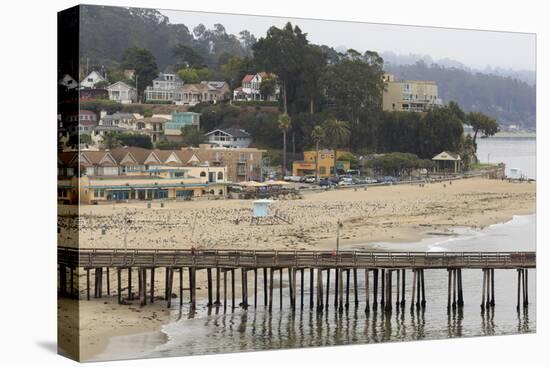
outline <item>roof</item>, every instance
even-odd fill
[[[227,85],[228,84],[224,81],[201,81],[201,84],[206,84],[211,87],[216,89],[220,89]]]
[[[250,74],[248,74],[244,76],[242,80],[242,83],[247,83],[251,82],[254,77],[254,75]]]
[[[236,128],[219,128],[221,129],[216,129],[209,132],[205,134],[207,136],[219,131],[226,134],[236,138],[246,138],[251,137],[249,133],[242,129]]]
[[[135,117],[132,113],[120,112],[116,112],[110,115],[105,115],[103,118],[103,120],[117,119],[135,119]]]
[[[446,151],[444,151],[440,153],[432,158],[432,160],[439,160],[456,161],[460,161],[461,159],[459,154],[458,156],[458,154]]]
[[[277,75],[273,73],[263,72],[258,72],[259,76],[263,79],[263,78],[267,78],[276,79],[277,77]]]
[[[105,89],[109,89],[114,87],[118,85],[119,85],[127,89],[135,89],[135,88],[122,81],[118,81],[106,87],[108,88]]]
[[[168,119],[160,117],[148,117],[138,120],[148,123],[164,123],[168,121]]]

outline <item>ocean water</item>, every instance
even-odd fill
[[[530,333],[536,331],[536,270],[529,270],[529,307],[516,312],[517,274],[516,270],[495,270],[495,308],[481,311],[482,270],[463,270],[464,308],[456,312],[447,312],[447,270],[425,270],[426,310],[411,310],[409,304],[412,279],[411,271],[407,272],[406,307],[389,313],[380,311],[365,313],[365,274],[359,270],[359,305],[355,306],[351,291],[349,308],[341,314],[334,309],[334,272],[331,277],[330,310],[319,313],[309,308],[309,272],[305,272],[304,309],[300,309],[299,296],[296,312],[289,312],[286,271],[283,277],[283,308],[279,310],[279,281],[275,281],[273,309],[270,313],[263,304],[263,289],[259,289],[258,307],[245,310],[238,307],[232,312],[229,306],[225,314],[222,308],[207,309],[205,300],[199,300],[197,313],[190,313],[187,305],[174,313],[175,321],[164,326],[162,330],[167,336],[167,342],[159,345],[152,342],[150,350],[143,351],[143,345],[154,338],[150,333],[112,338],[108,348],[99,358],[160,357],[307,347],[438,339],[447,338]],[[453,236],[430,236],[418,242],[406,243],[382,243],[355,245],[349,248],[372,249],[394,251],[534,251],[536,247],[536,214],[524,216],[514,216],[510,221],[489,226],[481,230],[460,227],[452,228]],[[505,162],[508,168],[519,168],[529,177],[536,177],[535,139],[490,139],[479,140],[479,158],[483,163],[486,156],[492,163]],[[140,353],[131,353],[134,345],[141,346]],[[258,285],[264,284],[259,272]],[[300,291],[298,278],[297,296]]]
[[[520,138],[489,137],[489,138],[477,140],[478,147],[477,156],[481,163],[498,163],[502,162],[506,164],[506,173],[509,174],[510,168],[519,168],[527,177],[536,179],[536,139],[532,137]]]

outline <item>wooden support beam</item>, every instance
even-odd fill
[[[421,269],[418,269],[416,270],[417,274],[417,292],[416,307],[417,309],[420,308],[421,302]]]
[[[415,305],[416,290],[417,284],[417,269],[412,269],[413,277],[412,288],[411,301],[411,305],[410,307],[412,311]]]
[[[304,268],[300,269],[300,297],[301,295],[300,308],[303,309],[304,307],[304,282],[305,284],[304,277]]]
[[[452,269],[447,269],[448,277],[448,285],[447,304],[447,310],[449,311],[451,308],[451,299],[452,289],[451,291],[452,283]]]
[[[487,275],[486,282],[487,280],[486,288],[487,292],[486,293],[486,300],[485,302],[487,310],[490,306],[490,280],[491,274],[490,269],[487,268],[486,271]]]
[[[385,283],[386,273],[385,269],[381,269],[381,285],[380,304],[382,309],[384,309],[385,301]]]
[[[402,270],[402,281],[401,288],[402,286],[401,303],[401,307],[403,307],[405,306],[406,298],[405,300],[406,282],[406,270],[404,267]]]
[[[331,269],[329,268],[325,271],[327,271],[327,277],[326,294],[325,307],[327,311],[329,307],[329,300],[330,290],[329,292],[330,287],[330,283]],[[337,268],[335,271],[335,283],[337,282],[338,277],[337,272]],[[337,296],[335,293],[335,307],[337,307]],[[337,284],[335,284],[335,289],[337,290],[338,288]]]
[[[279,289],[279,301],[280,309],[282,309],[283,305],[283,268],[280,268],[279,271],[279,280],[280,284]]]
[[[318,312],[322,312],[323,308],[323,285],[322,270],[321,268],[317,268],[317,310]]]
[[[257,306],[257,268],[254,268],[253,273],[254,271],[254,308],[258,307]]]
[[[420,269],[421,279],[421,285],[422,297],[421,304],[422,308],[425,308],[426,303],[425,292],[425,284],[424,269]]]
[[[399,269],[398,269],[394,272],[396,272],[396,303],[395,305],[397,310],[399,310],[400,300],[400,274],[401,270]]]
[[[481,309],[484,310],[485,308],[485,289],[487,286],[487,270],[486,272],[484,268],[483,271],[483,288],[481,291]]]
[[[231,271],[231,282],[232,300],[232,310],[236,309],[235,308],[235,269],[232,268]]]
[[[117,292],[118,304],[122,304],[122,284],[121,273],[122,271],[120,267],[117,267]]]
[[[140,290],[141,288],[140,297],[140,306],[145,306],[146,304],[147,288],[146,283],[147,285],[147,268],[143,267],[144,268],[140,268],[141,276],[141,285]]]
[[[462,276],[462,270],[460,267],[458,270],[457,268],[458,284],[458,307],[462,308],[464,305],[463,291]]]
[[[180,310],[183,305],[184,296],[183,285],[183,271],[184,273],[183,267],[179,267],[179,286]]]
[[[494,307],[495,305],[495,286],[494,275],[495,269],[493,268],[494,269],[490,269],[491,275],[491,298],[490,303],[491,307]]]
[[[150,282],[150,303],[153,304],[154,302],[155,281],[155,275],[156,269],[155,267],[151,267]]]
[[[191,305],[191,309],[194,310],[196,309],[196,269],[194,266],[189,268],[189,278],[192,279],[190,291]]]
[[[525,283],[524,287],[525,291],[525,301],[523,304],[524,307],[527,307],[529,304],[529,270],[527,269],[523,269],[524,274],[523,278],[525,279]]]
[[[291,310],[294,309],[295,301],[295,293],[293,287],[294,283],[292,278],[293,274],[292,268],[289,267],[287,270],[288,272],[288,278],[289,298],[289,302]]]
[[[248,272],[247,269],[243,268],[241,270],[241,279],[242,287],[241,291],[242,295],[242,307],[245,309],[249,308],[248,307],[248,285],[247,276]]]
[[[223,304],[224,308],[224,313],[226,312],[227,308],[227,271],[228,270],[224,269],[224,275],[223,286],[224,300]]]
[[[108,266],[106,269],[106,276],[107,290],[107,294],[109,297],[111,293],[110,290],[110,269]]]
[[[220,293],[221,283],[220,285],[221,279],[221,271],[220,267],[216,267],[216,299],[215,303],[218,307],[220,304]]]
[[[86,284],[87,300],[90,300],[90,269],[88,268],[86,268]]]
[[[349,307],[349,300],[350,282],[350,269],[346,269],[346,291],[345,308],[348,309]]]
[[[167,268],[168,273],[168,277],[167,292],[166,291],[167,297],[167,308],[171,308],[172,293],[173,275],[174,271],[172,267],[168,267],[170,268]]]
[[[517,304],[516,309],[519,313],[520,309],[520,297],[522,280],[521,279],[521,269],[516,269],[517,271]]]
[[[137,268],[138,278],[138,297],[137,297],[141,304],[142,292],[143,281],[142,278],[143,273],[141,267],[139,267]]]
[[[338,298],[340,287],[340,275],[339,268],[335,268],[335,288],[334,305],[335,309],[338,309]],[[327,304],[328,302],[328,291],[327,293]],[[328,281],[328,275],[327,277],[327,283]],[[328,303],[327,305],[327,310],[328,308]]]
[[[274,269],[272,268],[270,268],[270,274],[269,293],[269,311],[273,310],[272,309],[273,301],[273,297],[274,279]]]
[[[378,269],[374,269],[373,272],[373,302],[372,307],[375,312],[377,309],[378,297],[377,299],[378,287],[378,274],[379,270]]]
[[[310,305],[310,309],[313,309],[314,305],[314,298],[313,300],[314,294],[314,269],[312,268],[310,268]]]
[[[344,295],[343,276],[343,271],[342,267],[337,269],[338,275],[338,283],[339,281],[338,287],[339,291],[338,298],[339,298],[338,311],[341,312],[343,311],[344,301]]]
[[[297,274],[297,269],[293,267],[292,270],[292,297],[293,301],[292,308],[293,313],[296,307],[296,299],[297,291],[296,293],[297,285],[297,280],[296,282]]]
[[[264,267],[263,270],[263,274],[264,292],[264,306],[268,307],[268,275],[267,268]]]
[[[212,307],[213,303],[213,298],[212,279],[212,270],[211,268],[207,268],[207,295],[208,299],[207,304],[208,307]]]
[[[128,280],[127,278],[128,286],[128,299],[131,300],[132,300],[133,296],[132,295],[132,268],[130,267],[128,267]]]
[[[358,283],[357,268],[354,268],[353,271],[354,289],[354,301],[355,307],[358,307],[359,303],[358,289],[359,289]]]
[[[367,314],[370,310],[369,288],[369,268],[365,269],[365,294],[366,302],[365,311]]]

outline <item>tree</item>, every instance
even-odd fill
[[[177,74],[182,81],[187,84],[195,84],[199,82],[200,81],[199,76],[195,68],[185,68],[177,71]]]
[[[186,68],[201,68],[206,67],[205,59],[192,48],[188,46],[182,44],[178,44],[174,49],[174,55],[178,60],[177,69]],[[201,24],[203,27],[205,26]]]
[[[95,82],[94,88],[97,89],[105,89],[111,84],[107,81],[103,80],[96,83]]]
[[[368,115],[381,110],[382,94],[385,86],[382,78],[384,73],[383,66],[383,60],[374,52],[367,51],[363,56],[354,50],[349,50],[339,62],[329,67],[325,79],[328,96],[343,113],[350,122],[352,131],[357,132],[361,127],[361,115]],[[360,142],[358,134],[353,134],[352,146],[358,149]],[[366,124],[366,118],[362,120]]]
[[[316,179],[318,182],[319,178],[319,164],[318,160],[319,156],[319,146],[321,142],[324,138],[324,130],[322,126],[318,125],[316,125],[313,129],[311,133],[311,137],[314,143],[315,143],[316,155],[315,161],[316,169],[315,168],[316,175]]]
[[[309,110],[310,114],[314,114],[314,101],[320,93],[321,87],[321,80],[326,70],[327,60],[326,55],[318,45],[307,45],[304,55],[303,64],[304,71],[302,74],[302,87],[309,101]]]
[[[88,134],[80,134],[79,137],[79,143],[82,144],[88,145],[92,143],[92,139],[90,135]]]
[[[334,176],[337,176],[337,149],[348,143],[350,138],[350,133],[349,122],[335,119],[330,119],[325,122],[323,127],[325,133],[324,135],[325,139],[334,151]]]
[[[279,129],[283,132],[283,153],[282,170],[282,174],[284,178],[286,171],[286,155],[287,151],[286,146],[286,135],[288,130],[291,126],[291,120],[288,114],[281,114],[278,119],[278,125]]]
[[[118,134],[110,132],[109,133],[105,133],[103,136],[102,141],[103,144],[106,149],[113,149],[121,145],[121,142],[118,137]]]
[[[263,79],[260,85],[260,92],[264,98],[265,99],[267,99],[269,95],[270,96],[275,94],[276,86],[276,80],[272,78],[265,78],[267,79]]]
[[[266,71],[275,73],[279,77],[281,88],[283,103],[283,110],[284,114],[288,114],[288,100],[294,97],[295,91],[301,75],[304,70],[303,60],[308,42],[306,36],[297,25],[293,27],[289,21],[282,29],[272,26],[267,32],[266,36],[259,39],[252,48],[254,53],[254,59],[258,66]]]
[[[204,133],[199,129],[195,126],[188,125],[181,128],[182,136],[182,141],[184,146],[197,146],[204,142],[205,138]]]
[[[155,58],[149,50],[137,47],[132,47],[125,50],[121,65],[125,69],[131,69],[135,70],[135,78],[137,78],[137,82],[138,96],[143,93],[146,87],[152,83],[152,80],[158,76],[158,69]]]
[[[480,112],[470,112],[467,116],[466,121],[469,126],[471,126],[474,131],[473,141],[473,146],[477,151],[477,145],[476,141],[478,133],[481,132],[486,136],[490,136],[494,135],[499,131],[499,127],[495,119],[488,116]]]

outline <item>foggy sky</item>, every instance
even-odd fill
[[[463,63],[470,67],[482,69],[487,66],[525,70],[535,70],[535,57],[536,39],[535,34],[437,28],[337,21],[313,20],[290,18],[221,14],[165,10],[158,10],[169,18],[171,23],[183,23],[191,30],[201,22],[208,28],[213,28],[214,24],[219,23],[225,26],[227,32],[237,35],[242,29],[247,29],[258,38],[264,36],[268,28],[273,25],[281,28],[288,20],[297,25],[308,34],[308,40],[313,43],[337,47],[344,46],[362,52],[369,50],[380,52],[390,51],[399,54],[413,54],[428,55],[435,59],[449,58]]]

